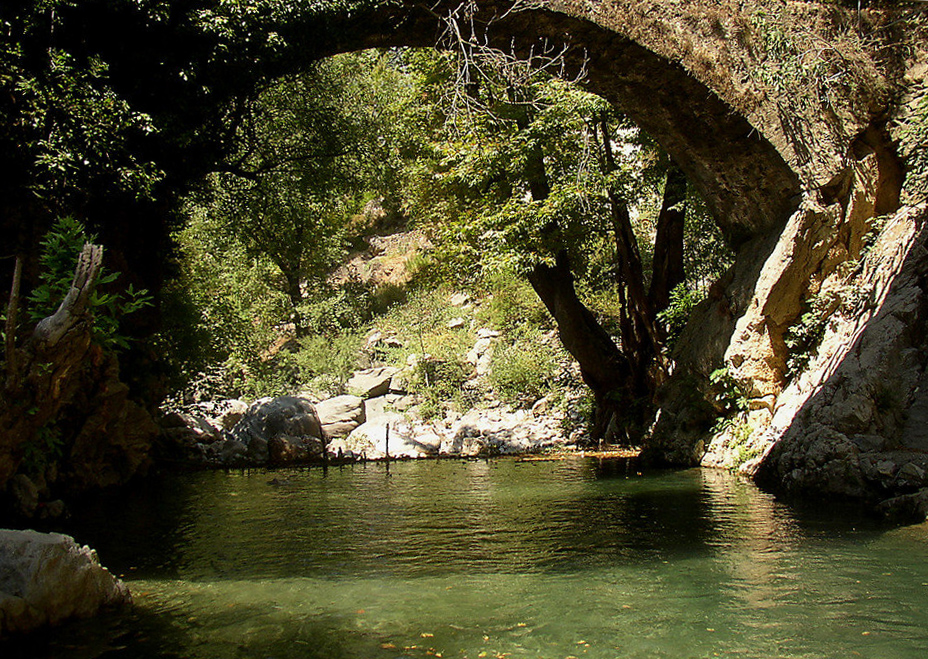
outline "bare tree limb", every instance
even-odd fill
[[[586,55],[578,73],[568,76],[567,54],[570,48],[569,44],[563,43],[559,45],[545,39],[541,44],[531,46],[527,55],[520,56],[516,51],[515,42],[511,43],[507,51],[492,45],[490,33],[494,25],[520,12],[538,8],[541,4],[536,0],[517,0],[504,14],[492,17],[479,24],[477,18],[479,8],[476,0],[465,0],[441,17],[432,8],[425,8],[444,22],[444,30],[438,42],[444,47],[460,56],[456,83],[452,89],[451,107],[469,112],[474,110],[494,116],[490,107],[468,91],[481,82],[497,80],[500,76],[512,86],[516,87],[528,84],[539,72],[558,77],[572,83],[580,82],[587,76]]]
[[[103,249],[101,245],[88,244],[84,245],[78,260],[70,290],[56,312],[52,315],[40,321],[34,330],[30,340],[40,347],[46,349],[55,347],[68,332],[85,320],[88,303],[102,266]]]

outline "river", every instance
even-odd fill
[[[68,625],[21,648],[9,648],[4,657],[116,657],[388,659],[435,657],[481,659],[589,659],[637,657],[842,657],[919,658],[928,656],[928,528],[921,526],[893,528],[834,502],[818,500],[796,510],[726,473],[708,470],[637,472],[632,462],[577,459],[562,461],[429,461],[270,472],[186,474],[148,483],[131,493],[108,496],[79,509],[67,530],[97,549],[102,562],[127,580],[136,602],[131,611]]]

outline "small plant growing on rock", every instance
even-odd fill
[[[705,299],[706,295],[703,290],[693,290],[685,282],[678,285],[671,291],[669,305],[665,310],[657,314],[657,318],[664,326],[667,336],[667,344],[669,348],[673,347],[683,330],[694,308]]]
[[[735,471],[746,462],[758,456],[760,452],[758,448],[749,446],[749,442],[754,430],[747,419],[741,419],[729,427],[728,431],[729,433],[728,448],[734,459],[731,466],[731,470]]]
[[[730,373],[729,367],[726,365],[710,373],[709,379],[714,391],[714,403],[720,414],[720,418],[713,430],[714,434],[720,432],[731,425],[736,417],[748,410],[748,397],[742,385]]]
[[[923,88],[920,96],[914,104],[914,109],[906,121],[900,127],[898,134],[901,154],[905,160],[907,173],[906,174],[905,188],[912,194],[921,197],[928,195],[928,88]]]
[[[841,295],[836,291],[832,290],[812,297],[808,302],[808,309],[787,331],[784,337],[784,341],[790,353],[787,362],[787,377],[792,377],[801,373],[807,366],[816,349],[823,339],[833,312],[841,306],[842,302]]]

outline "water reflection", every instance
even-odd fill
[[[82,633],[97,640],[72,656],[309,657],[562,657],[801,656],[923,656],[928,647],[920,613],[928,603],[924,534],[890,532],[861,517],[808,510],[798,514],[726,473],[700,470],[639,473],[633,463],[586,460],[539,462],[499,461],[393,463],[389,475],[382,465],[301,471],[193,474],[154,484],[129,496],[102,499],[76,516],[71,533],[98,548],[103,563],[128,576],[138,604],[133,618],[70,627],[71,652],[78,652]],[[44,656],[63,656],[56,636]],[[112,631],[87,632],[93,624],[112,624]]]

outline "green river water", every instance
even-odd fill
[[[359,465],[341,468],[239,473],[210,472],[177,476],[81,508],[68,531],[97,549],[102,562],[127,580],[136,602],[130,611],[69,625],[22,648],[6,648],[5,657],[115,657],[396,659],[401,657],[590,659],[636,657],[873,657],[883,659],[928,657],[928,528],[893,528],[826,500],[793,509],[724,472],[697,470],[638,474],[629,463],[576,459],[556,462],[484,461],[436,461]]]

